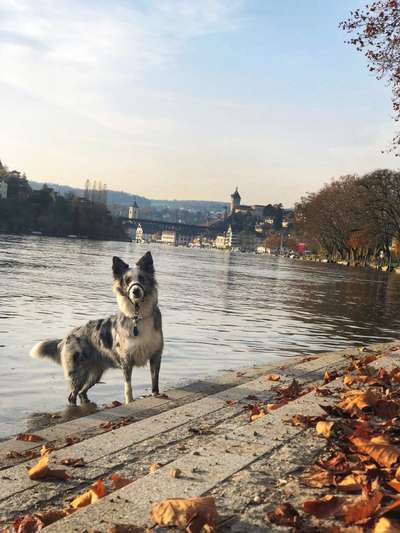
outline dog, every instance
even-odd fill
[[[29,354],[33,357],[48,359],[63,366],[64,375],[70,384],[69,404],[76,405],[78,395],[81,403],[89,403],[87,391],[99,382],[104,372],[110,368],[121,368],[123,373],[125,398],[126,403],[133,401],[131,378],[133,366],[145,366],[149,361],[153,395],[159,395],[159,375],[163,345],[162,317],[158,304],[158,293],[152,254],[148,251],[132,268],[118,257],[113,257],[112,266],[113,278],[113,288],[120,312],[105,319],[93,320],[80,327],[75,327],[64,339],[52,339],[43,341],[34,346]]]

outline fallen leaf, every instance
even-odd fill
[[[81,439],[79,437],[73,436],[69,436],[68,438],[67,436],[65,440],[67,445],[72,445],[77,443],[80,442]]]
[[[362,490],[362,486],[367,484],[367,480],[366,476],[358,475],[354,474],[350,474],[341,479],[337,484],[338,489],[344,492],[350,493],[355,492],[359,492]]]
[[[383,508],[381,510],[379,514],[381,516],[394,511],[398,511],[400,508],[400,498],[398,499],[394,499],[394,501]]]
[[[394,418],[398,416],[399,408],[399,404],[396,402],[391,400],[379,399],[376,403],[374,407],[374,414],[383,419],[390,419]]]
[[[289,399],[293,400],[299,397],[301,392],[301,387],[299,383],[296,379],[293,379],[291,383],[286,387],[274,387],[273,389],[280,397]]]
[[[226,404],[231,405],[235,405],[239,403],[239,401],[237,400],[228,399],[227,401],[226,399]]]
[[[35,434],[25,433],[20,433],[15,437],[17,441],[18,440],[30,442],[37,442],[45,440],[44,438],[40,436]]]
[[[326,384],[334,380],[341,375],[340,374],[337,370],[334,370],[330,372],[327,370],[326,370],[323,377],[323,383]]]
[[[331,421],[319,421],[316,425],[316,431],[318,435],[324,437],[328,439],[332,435],[332,431],[335,424],[335,422]]]
[[[281,377],[281,375],[275,374],[269,374],[265,376],[265,380],[266,379],[270,381],[280,381]]]
[[[370,517],[374,514],[378,507],[383,497],[383,493],[377,491],[371,495],[367,498],[361,498],[352,505],[350,505],[346,508],[346,512],[344,517],[344,521],[345,525],[353,524]]]
[[[390,468],[393,464],[397,462],[399,457],[400,453],[399,449],[391,445],[383,444],[371,443],[371,441],[366,439],[356,438],[351,438],[350,440],[353,445],[357,447],[358,450],[372,458],[375,461],[382,467]]]
[[[400,533],[400,522],[391,520],[386,517],[381,517],[375,525],[373,531],[373,533]]]
[[[214,531],[219,517],[215,505],[215,499],[212,497],[197,497],[185,499],[170,499],[164,500],[152,507],[151,512],[151,520],[158,525],[175,526],[186,529],[187,533],[200,533],[205,525],[209,526],[208,531]]]
[[[290,422],[293,426],[298,426],[307,428],[314,427],[315,427],[318,422],[322,420],[323,420],[324,417],[318,416],[310,416],[306,415],[296,414],[291,417]]]
[[[106,495],[106,489],[103,480],[98,480],[92,484],[89,490],[81,495],[73,499],[70,505],[71,508],[76,509],[84,507],[97,501],[102,498]]]
[[[15,533],[34,533],[44,528],[45,526],[44,522],[37,516],[33,515],[26,515],[21,517],[20,517],[15,520],[12,526]]]
[[[70,458],[62,459],[60,462],[60,464],[62,464],[66,466],[75,467],[84,467],[85,465],[84,459],[82,457],[80,458]]]
[[[288,503],[284,503],[279,505],[272,511],[267,512],[266,516],[271,523],[284,526],[296,526],[300,520],[299,514],[296,510],[292,505]]]
[[[114,400],[111,404],[112,408],[118,407],[123,405],[120,401]]]
[[[399,481],[396,479],[391,479],[387,484],[397,492],[400,493],[400,481]]]
[[[350,465],[345,455],[341,452],[338,452],[324,460],[320,460],[318,463],[321,467],[330,471],[336,474],[344,474],[350,471]]]
[[[369,409],[373,409],[380,397],[370,389],[369,389],[365,391],[353,390],[349,391],[344,395],[342,400],[336,405],[343,410],[355,413]]]
[[[132,481],[131,479],[125,478],[122,477],[115,473],[114,472],[111,476],[112,488],[114,490],[118,490],[131,483]]]
[[[332,515],[337,516],[343,515],[344,511],[344,500],[340,498],[333,495],[327,495],[322,497],[318,500],[308,500],[303,503],[303,509],[305,513],[310,514],[319,518],[325,518]]]
[[[162,466],[160,463],[152,463],[151,465],[150,463],[149,469],[149,473],[153,473],[157,470]]]
[[[300,479],[302,483],[310,487],[316,488],[320,488],[328,486],[333,486],[335,483],[335,479],[333,473],[315,464],[312,468],[300,476]]]
[[[53,469],[48,466],[49,457],[49,453],[45,453],[39,460],[37,464],[32,467],[28,469],[28,475],[30,479],[34,480],[55,479],[64,481],[70,479],[71,476],[64,470],[57,469]]]
[[[60,509],[56,508],[50,510],[37,513],[33,516],[38,516],[45,526],[47,526],[75,512],[75,509],[68,508],[64,508]]]

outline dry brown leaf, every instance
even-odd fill
[[[376,511],[384,495],[379,491],[377,491],[371,495],[367,498],[361,498],[353,504],[348,506],[344,517],[344,521],[345,525],[353,524],[366,519],[372,516]]]
[[[362,490],[362,486],[367,483],[367,479],[365,475],[357,474],[350,474],[344,477],[341,481],[337,482],[337,486],[339,490],[350,493],[355,492],[359,492]]]
[[[392,465],[398,461],[400,453],[399,449],[391,445],[385,444],[379,444],[371,442],[370,440],[358,438],[351,438],[350,440],[353,445],[357,447],[360,452],[369,456],[382,467],[390,468]]]
[[[400,522],[391,520],[386,517],[381,517],[376,523],[373,530],[373,533],[400,533]]]
[[[323,377],[323,383],[326,384],[334,380],[341,375],[340,374],[337,370],[334,370],[330,372],[327,370],[326,370]]]
[[[310,416],[298,414],[292,416],[290,420],[291,425],[296,426],[298,426],[307,428],[314,427],[316,426],[317,422],[321,421],[325,417],[321,416]]]
[[[310,470],[300,476],[300,479],[302,483],[310,487],[316,488],[320,488],[329,486],[333,486],[335,483],[335,479],[333,473],[318,466],[314,464]]]
[[[284,526],[296,526],[300,520],[299,514],[296,510],[292,505],[288,503],[284,503],[277,506],[273,511],[267,512],[266,516],[271,523]]]
[[[163,466],[159,463],[153,463],[149,465],[149,473],[151,473],[151,474],[157,471],[158,469],[162,467]]]
[[[319,518],[325,518],[332,515],[335,516],[339,516],[343,515],[344,511],[344,500],[333,495],[326,495],[317,500],[308,500],[303,503],[303,509],[305,513],[310,514]]]
[[[166,499],[153,506],[151,510],[151,520],[158,525],[175,526],[182,528],[186,528],[186,531],[193,533],[200,533],[205,525],[209,526],[208,531],[214,531],[219,517],[215,505],[215,499],[212,497],[196,497],[198,498],[178,499]]]
[[[394,511],[399,511],[400,507],[400,498],[398,499],[394,499],[394,501],[383,508],[381,510],[379,514],[381,516]]]
[[[356,412],[363,411],[367,409],[373,409],[380,397],[376,393],[369,389],[365,391],[351,390],[344,394],[343,399],[336,405],[340,408],[346,411],[352,412]]]
[[[383,399],[379,399],[376,403],[374,407],[374,414],[383,419],[390,419],[394,418],[398,416],[399,408],[399,404],[395,401]]]
[[[338,452],[333,455],[327,459],[318,461],[318,463],[321,467],[330,471],[335,474],[345,474],[350,471],[350,465],[345,455],[341,452]]]
[[[25,433],[20,433],[15,437],[17,441],[18,440],[29,442],[37,442],[42,441],[45,439],[44,438],[40,436],[35,434]]]
[[[95,502],[102,498],[106,495],[106,489],[103,480],[98,480],[92,484],[89,490],[81,495],[73,499],[70,505],[73,509],[77,509],[86,506]]]
[[[51,524],[75,512],[75,509],[68,508],[64,508],[60,509],[57,508],[42,512],[35,513],[45,525],[46,526]]]
[[[32,467],[28,469],[28,476],[33,480],[41,480],[48,479],[67,480],[71,477],[65,470],[53,469],[48,466],[49,457],[49,453],[45,453],[39,460],[37,464]]]
[[[332,434],[333,428],[335,424],[335,422],[331,421],[319,421],[316,425],[316,431],[318,435],[324,437],[328,439]]]
[[[122,477],[115,473],[111,474],[112,490],[118,490],[131,483],[132,481],[131,479],[125,478]]]
[[[281,375],[275,374],[269,374],[265,376],[265,380],[266,379],[270,381],[280,381],[281,377]]]
[[[21,517],[20,517],[15,520],[12,526],[15,533],[34,533],[44,528],[45,526],[44,522],[37,516],[33,515],[26,515]]]

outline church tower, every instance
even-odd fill
[[[128,217],[130,220],[134,220],[138,218],[139,216],[139,207],[135,199],[133,206],[130,206],[129,209],[128,213]]]
[[[235,193],[231,194],[231,211],[230,213],[231,215],[240,207],[241,197],[238,191],[238,187],[236,187]]]

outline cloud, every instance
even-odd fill
[[[138,0],[59,0],[55,2],[48,0],[2,0],[0,11],[0,56],[2,63],[0,80],[30,94],[62,107],[69,108],[74,113],[91,118],[106,127],[120,129],[129,128],[128,121],[124,119],[129,112],[120,110],[123,102],[130,103],[127,107],[131,107],[136,94],[151,89],[146,80],[154,70],[164,69],[179,60],[179,55],[187,42],[209,33],[232,30],[235,26],[235,17],[240,10],[241,4],[240,0],[153,0],[145,2]]]

